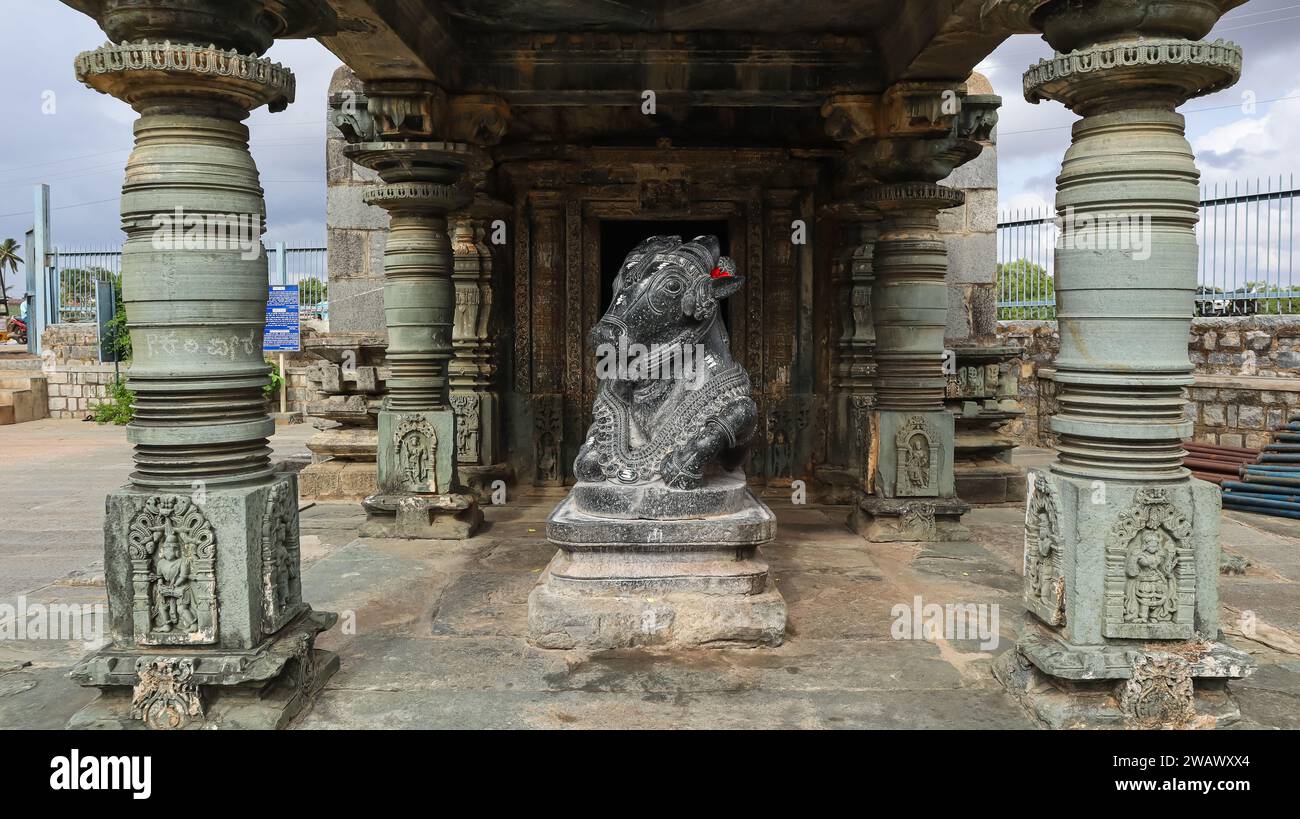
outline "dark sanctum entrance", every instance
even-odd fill
[[[604,314],[610,303],[614,279],[626,256],[639,242],[652,235],[677,235],[687,240],[700,235],[713,235],[718,237],[723,255],[730,255],[729,226],[725,220],[602,220],[600,224],[600,259],[601,291],[600,314]],[[725,308],[728,303],[724,300],[722,316],[725,325],[727,319]]]

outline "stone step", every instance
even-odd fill
[[[11,372],[0,374],[0,425],[16,424],[48,417],[48,386],[45,376]]]
[[[38,356],[30,354],[25,346],[15,345],[0,345],[0,371],[38,372],[42,370],[42,359]]]

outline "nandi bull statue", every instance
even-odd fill
[[[703,484],[706,470],[716,465],[730,471],[739,465],[756,428],[757,412],[746,371],[731,356],[728,337],[719,314],[720,302],[739,290],[744,281],[729,258],[720,256],[716,237],[699,237],[684,245],[678,237],[655,236],[644,241],[630,253],[615,279],[612,304],[590,335],[599,361],[615,361],[615,366],[597,367],[600,384],[593,411],[594,422],[576,460],[573,473],[579,481],[643,484],[658,480],[675,489],[695,489]]]
[[[600,383],[593,411],[593,423],[573,465],[577,483],[548,519],[547,538],[560,548],[528,601],[531,639],[540,647],[601,649],[638,645],[776,645],[783,639],[787,611],[758,549],[775,535],[775,515],[747,488],[740,466],[758,423],[745,369],[732,359],[719,305],[745,282],[730,259],[721,256],[718,239],[705,235],[684,243],[676,236],[653,236],[642,242],[626,257],[616,277],[610,307],[591,333]]]

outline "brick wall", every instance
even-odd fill
[[[1287,414],[1300,410],[1300,316],[1251,316],[1228,318],[1195,319],[1189,337],[1189,357],[1195,367],[1195,383],[1187,392],[1187,414],[1195,424],[1194,438],[1201,442],[1258,448],[1268,441],[1269,433]],[[1060,343],[1055,321],[1013,321],[999,323],[999,338],[1004,344],[1021,348],[1021,399],[1027,413],[1014,430],[1022,445],[1051,446],[1054,442],[1046,421],[1056,410],[1056,386],[1052,364]]]

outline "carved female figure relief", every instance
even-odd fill
[[[1065,586],[1063,566],[1063,542],[1059,527],[1059,508],[1053,488],[1043,475],[1034,475],[1033,489],[1026,512],[1024,555],[1024,599],[1029,609],[1050,625],[1062,625],[1065,619]]]
[[[128,525],[128,554],[131,559],[135,639],[142,644],[199,644],[215,641],[217,613],[215,571],[215,532],[198,505],[185,496],[158,495],[145,498]]]
[[[1037,542],[1031,550],[1030,557],[1030,569],[1027,574],[1032,592],[1048,603],[1053,578],[1052,557],[1058,546],[1057,538],[1052,531],[1046,510],[1038,510],[1035,523]]]
[[[1137,491],[1124,513],[1115,521],[1107,541],[1106,618],[1103,624],[1103,636],[1133,639],[1186,639],[1194,634],[1193,612],[1195,603],[1196,567],[1189,542],[1194,532],[1187,498],[1163,487],[1144,487]]]
[[[1177,584],[1175,571],[1177,556],[1172,544],[1163,537],[1157,527],[1148,524],[1131,545],[1126,565],[1124,622],[1137,623],[1167,622],[1172,620],[1177,609]]]
[[[934,435],[925,418],[914,414],[894,435],[894,450],[896,461],[896,491],[899,496],[932,496],[938,493],[935,481],[937,469],[938,447]]]
[[[155,601],[154,606],[154,629],[165,634],[176,628],[189,631],[198,625],[194,595],[191,585],[191,566],[183,554],[178,536],[170,524],[165,524],[167,531],[155,554],[153,564],[154,572],[151,576]]]
[[[909,485],[915,488],[923,488],[928,484],[930,468],[929,455],[929,443],[923,436],[918,434],[910,437],[906,451],[905,449],[906,473]]]
[[[423,416],[409,416],[402,419],[395,432],[397,461],[404,488],[417,492],[438,492],[436,477],[433,466],[438,444],[436,432]]]

